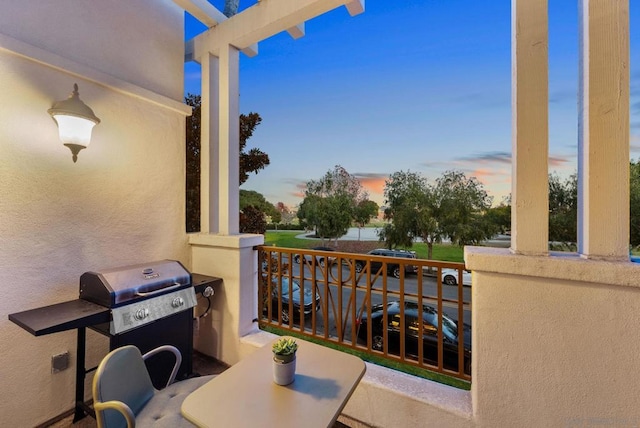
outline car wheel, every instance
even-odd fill
[[[384,346],[383,337],[380,335],[373,335],[372,340],[372,349],[378,351],[383,351]]]
[[[396,278],[400,278],[401,272],[400,273],[400,268],[399,266],[395,266],[392,271],[392,275]]]
[[[355,267],[355,271],[358,273],[362,272],[364,265],[360,262],[356,262]]]
[[[453,285],[457,285],[457,281],[453,275],[446,275],[443,280],[445,284],[455,286]]]
[[[295,255],[294,258],[294,262],[297,264],[301,263],[300,262],[300,255]]]
[[[290,320],[288,309],[284,309],[284,307],[281,312],[281,314],[282,322],[287,324],[291,321]]]

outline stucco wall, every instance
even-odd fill
[[[184,225],[184,155],[185,109],[179,108],[182,95],[182,13],[168,2],[151,0],[96,2],[71,1],[47,1],[29,2],[11,0],[3,2],[0,24],[0,208],[0,389],[4,398],[0,402],[0,426],[32,427],[74,407],[75,330],[36,338],[8,320],[8,314],[74,299],[78,296],[78,279],[83,272],[159,259],[177,259],[189,266],[189,255]],[[70,151],[59,142],[55,123],[47,113],[53,102],[67,97],[77,81],[81,97],[103,122],[95,127],[91,145],[80,153],[77,163],[72,163]],[[95,366],[108,349],[107,339],[89,331],[87,367]],[[72,354],[71,369],[51,374],[51,355],[67,351]],[[79,25],[84,36],[69,50],[64,46],[79,36],[73,32]],[[144,88],[138,93],[128,93],[120,88],[135,89],[139,83]],[[150,89],[160,94],[151,102],[144,97],[150,93]],[[50,58],[42,47],[56,51]],[[88,376],[86,398],[91,397]],[[171,95],[162,106],[162,95]],[[99,81],[108,75],[109,85]],[[55,68],[45,62],[54,58]],[[7,47],[20,46],[19,53]],[[28,58],[35,51],[40,58]]]
[[[7,35],[79,63],[102,71],[110,75],[173,99],[182,99],[183,80],[175,78],[183,74],[183,56],[177,62],[175,52],[183,52],[183,34],[181,30],[184,19],[182,11],[172,0],[111,0],[107,1],[93,0],[2,0],[0,17],[0,32]]]
[[[473,270],[473,383],[472,390],[474,417],[477,426],[529,426],[533,427],[612,426],[634,426],[640,423],[637,390],[640,379],[638,360],[640,345],[634,333],[640,323],[640,265],[628,262],[611,262],[582,259],[576,256],[560,255],[535,257],[510,254],[508,249],[466,248],[465,259],[467,266]]]

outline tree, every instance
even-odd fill
[[[239,4],[239,0],[225,0],[225,5],[223,13],[228,18],[236,14],[238,9]]]
[[[263,213],[263,216],[270,216],[276,222],[280,222],[280,214],[274,205],[267,201],[263,195],[256,191],[240,189],[239,198],[239,205],[241,211],[251,206],[259,210]]]
[[[358,227],[358,242],[360,239],[360,229],[366,225],[371,219],[377,215],[379,208],[378,204],[376,202],[366,199],[360,201],[356,206],[354,212],[354,219]]]
[[[280,213],[281,221],[286,225],[290,225],[293,220],[296,216],[296,213],[292,212],[289,207],[288,207],[282,202],[277,202],[275,206],[276,210]]]
[[[485,215],[492,203],[492,197],[488,196],[481,183],[474,177],[467,178],[461,171],[448,171],[436,180],[436,196],[439,207],[439,215],[438,222],[442,231],[453,243],[461,246],[466,245],[476,245],[496,234],[498,230],[490,223]]]
[[[549,238],[550,242],[557,242],[563,247],[569,250],[573,249],[577,240],[577,206],[578,202],[577,189],[577,176],[575,173],[562,182],[558,174],[549,174]]]
[[[201,95],[189,94],[185,98],[185,103],[193,108],[192,116],[187,117],[186,128],[186,232],[195,232],[200,230],[200,163],[201,143],[200,139],[201,131]],[[256,148],[252,148],[249,152],[245,152],[248,139],[252,136],[255,129],[262,121],[258,113],[251,112],[247,115],[241,114],[239,118],[239,148],[240,152],[239,179],[240,186],[248,179],[249,173],[256,173],[265,168],[270,163],[268,155]]]
[[[391,248],[398,246],[410,247],[416,238],[420,238],[427,244],[429,260],[433,258],[433,244],[440,242],[445,238],[449,238],[453,244],[461,245],[476,244],[494,235],[496,229],[486,217],[486,213],[491,204],[491,199],[484,190],[481,184],[474,178],[468,178],[460,171],[447,171],[433,185],[428,183],[426,179],[416,173],[400,171],[392,174],[385,184],[385,195],[387,207],[385,211],[385,219],[392,221],[382,229],[379,236]]]
[[[240,222],[239,231],[242,233],[249,233],[264,234],[266,230],[266,222],[264,212],[253,206],[246,206],[240,213]]]
[[[247,142],[252,135],[256,127],[261,123],[262,119],[258,113],[251,112],[247,115],[241,114],[240,119],[239,146],[240,154],[239,158],[240,166],[240,170],[239,185],[245,183],[249,176],[249,173],[256,173],[263,169],[271,163],[267,154],[256,148],[249,149],[249,152],[245,152]]]
[[[384,196],[386,208],[384,214],[384,219],[391,221],[383,227],[379,234],[380,240],[385,242],[388,248],[394,248],[398,246],[411,247],[416,238],[421,238],[427,246],[427,259],[433,259],[433,244],[442,241],[443,235],[437,221],[438,213],[434,187],[428,183],[426,179],[417,173],[400,171],[392,174],[385,182]]]
[[[636,247],[640,246],[640,158],[635,163],[630,161],[630,244],[632,247]]]
[[[201,101],[200,95],[188,94],[185,99],[185,103],[193,107],[192,116],[187,117],[186,124],[186,233],[200,231],[200,183],[201,171],[200,154],[201,150],[200,135]]]
[[[307,182],[305,194],[305,198],[298,211],[298,217],[308,225],[316,228],[316,234],[323,238],[337,238],[345,234],[354,218],[356,206],[362,201],[368,199],[368,195],[357,178],[348,173],[343,167],[336,165],[333,170],[329,170],[321,179]]]
[[[489,208],[486,213],[486,217],[489,222],[495,227],[498,232],[504,234],[510,232],[511,226],[511,205],[509,201],[504,201],[496,207]]]

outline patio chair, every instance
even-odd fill
[[[174,383],[175,377],[182,360],[180,352],[175,346],[165,345],[154,349],[143,355],[136,346],[127,345],[116,349],[107,354],[98,366],[93,381],[92,391],[98,428],[133,428],[137,425],[143,427],[192,427],[193,425],[181,416],[181,405],[187,395],[210,380],[216,375],[196,377]],[[154,388],[144,360],[160,352],[172,352],[176,359],[174,366],[165,388],[158,390]]]

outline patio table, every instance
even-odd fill
[[[271,344],[265,345],[190,394],[182,404],[182,413],[184,417],[199,427],[232,427],[236,428],[265,426],[282,427],[329,427],[334,424],[366,370],[364,362],[358,357],[326,347],[297,339],[298,344],[295,381],[287,386],[280,386],[273,382]]]

